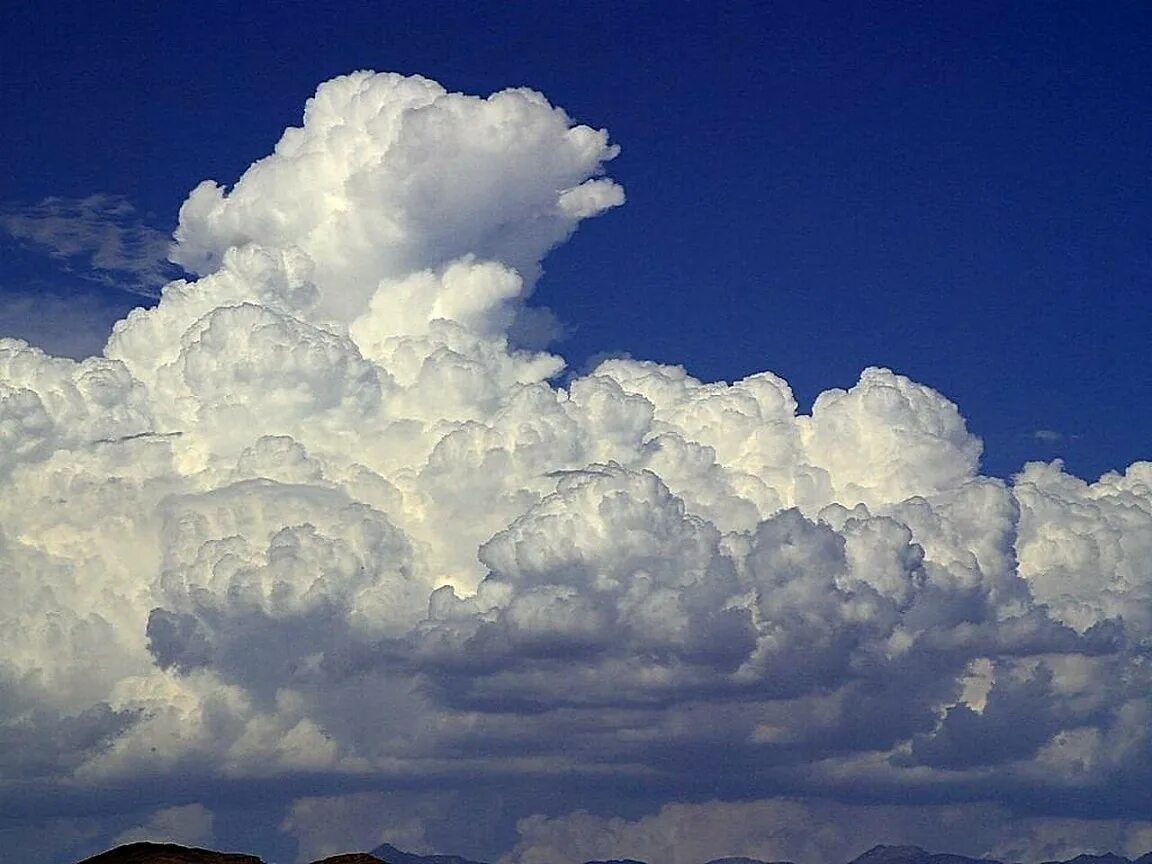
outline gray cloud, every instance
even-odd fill
[[[148,225],[130,202],[122,196],[100,193],[80,199],[50,197],[29,206],[9,202],[0,207],[0,229],[16,240],[50,256],[76,275],[120,289],[153,297],[158,296],[159,289],[181,271],[168,262],[171,235]]]
[[[154,813],[141,825],[128,829],[116,837],[114,842],[121,844],[145,841],[152,842],[178,843],[183,845],[203,847],[209,845],[213,840],[214,814],[200,803],[162,809]]]
[[[847,861],[896,833],[911,843],[950,849],[971,856],[992,855],[1007,861],[1034,856],[1037,860],[1077,854],[1086,849],[1118,849],[1137,856],[1152,837],[1152,824],[1146,821],[1020,818],[1005,810],[984,804],[931,805],[922,807],[844,804],[782,798],[751,802],[730,803],[713,801],[696,804],[670,804],[641,819],[604,818],[582,810],[556,818],[532,817],[520,823],[521,841],[507,861],[528,864],[630,857],[669,864],[698,864],[709,859],[717,848],[728,848],[733,854],[768,861]]]
[[[0,285],[0,333],[29,343],[52,355],[80,359],[97,355],[102,352],[114,324],[139,303],[137,295],[118,292],[114,295],[95,291],[68,291],[56,286],[22,284],[18,287],[10,284]]]

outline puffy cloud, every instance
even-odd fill
[[[483,99],[451,93],[426,79],[358,73],[322,85],[296,128],[230,187],[202,183],[183,206],[173,258],[198,276],[168,283],[156,308],[136,310],[116,325],[103,354],[77,363],[11,339],[0,344],[0,575],[7,600],[0,608],[0,762],[8,801],[26,781],[83,795],[190,777],[209,793],[235,783],[283,782],[284,826],[307,855],[336,850],[338,835],[451,848],[454,838],[487,855],[521,818],[520,861],[630,854],[674,862],[709,845],[683,841],[705,813],[720,825],[759,824],[736,853],[818,860],[857,852],[862,838],[958,843],[922,805],[971,801],[954,813],[1066,820],[1087,795],[1098,817],[1127,818],[1152,789],[1148,707],[1152,534],[1152,468],[1143,462],[1089,484],[1053,465],[1029,465],[1010,482],[978,475],[980,444],[947,398],[888,369],[866,369],[852,388],[826,392],[802,415],[787,383],[767,372],[731,383],[698,381],[682,368],[618,357],[560,383],[563,359],[520,342],[541,258],[580,223],[624,200],[602,168],[617,153],[604,132],[577,125],[537,93],[514,89]],[[453,830],[447,791],[487,814],[471,836]],[[148,825],[207,824],[184,796]],[[595,803],[624,807],[633,821],[570,815]],[[853,829],[827,836],[814,826],[843,818]],[[394,794],[423,784],[423,800]]]
[[[1136,462],[1122,474],[1110,472],[1091,485],[1062,471],[1059,462],[1050,464],[1030,463],[1016,479],[1016,493],[1021,506],[1019,550],[1021,574],[1026,577],[1037,600],[1048,605],[1059,619],[1082,631],[1107,620],[1120,619],[1143,641],[1152,635],[1152,570],[1149,566],[1152,544],[1152,463]]]
[[[928,495],[957,487],[975,475],[982,446],[978,439],[968,433],[957,408],[935,391],[884,370],[870,369],[864,371],[859,383],[848,391],[831,390],[819,395],[813,407],[811,421],[806,428],[808,449],[815,461],[829,473],[839,503],[852,504],[854,499],[870,505]]]
[[[198,274],[216,271],[227,249],[252,244],[277,248],[298,247],[315,261],[324,308],[335,314],[354,315],[382,279],[402,277],[470,255],[507,264],[534,280],[542,254],[569,236],[579,221],[624,202],[619,186],[596,176],[603,162],[617,155],[605,132],[574,124],[539,94],[526,89],[505,90],[483,99],[447,91],[427,78],[359,72],[324,84],[307,104],[302,126],[287,130],[271,155],[255,163],[228,192],[209,180],[194,189],[182,208],[172,260]]]

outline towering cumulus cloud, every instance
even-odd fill
[[[1006,848],[1003,831],[1033,839],[1012,854],[1040,856],[1072,830],[1122,846],[1148,845],[1152,779],[1152,463],[1086,483],[1052,465],[1030,464],[1010,483],[977,474],[981,447],[948,399],[887,369],[867,369],[852,389],[825,392],[803,416],[786,382],[767,372],[733,383],[701,383],[680,367],[617,359],[559,386],[563,361],[521,339],[542,257],[586,219],[623,203],[623,191],[602,173],[617,148],[528,89],[478,98],[450,93],[428,79],[359,73],[325,83],[274,149],[229,188],[205,181],[184,202],[172,257],[197,278],[168,284],[158,305],[119,322],[102,356],[74,363],[11,340],[0,341],[0,639],[0,800],[19,802],[27,789],[88,815],[100,790],[117,789],[125,802],[91,842],[193,816],[197,832],[226,830],[229,784],[281,784],[280,826],[310,851],[327,847],[326,825],[367,825],[348,847],[391,837],[492,851],[509,825],[509,862],[563,861],[580,855],[799,854],[816,864],[852,845],[828,824],[874,825],[873,811],[906,840],[947,810],[983,825],[957,840],[974,853]],[[726,826],[722,837],[696,830],[692,845],[669,841],[702,823]],[[21,803],[33,823],[54,805]]]

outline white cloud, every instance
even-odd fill
[[[6,776],[93,790],[192,775],[202,784],[280,779],[294,787],[286,827],[309,851],[331,848],[330,824],[388,825],[399,843],[444,836],[446,816],[419,808],[376,823],[377,799],[331,796],[332,784],[352,778],[388,791],[419,781],[434,791],[501,787],[501,819],[526,818],[521,858],[538,861],[569,814],[594,801],[643,801],[646,850],[666,849],[684,799],[767,800],[765,826],[798,808],[815,822],[837,818],[836,795],[885,809],[886,841],[963,838],[928,826],[933,811],[906,802],[947,801],[952,793],[1011,820],[1013,806],[1056,820],[1090,793],[1101,817],[1124,818],[1138,789],[1152,788],[1145,653],[1152,628],[1152,464],[1140,463],[1088,485],[1054,465],[1028,465],[1011,484],[978,475],[980,445],[946,397],[887,369],[867,369],[852,389],[825,392],[803,416],[786,382],[767,372],[731,384],[698,382],[682,368],[618,357],[558,387],[562,359],[512,342],[544,253],[624,196],[602,173],[616,147],[525,89],[481,99],[448,93],[427,79],[360,73],[323,84],[296,128],[230,188],[202,183],[183,206],[174,257],[200,277],[168,284],[158,305],[119,321],[103,355],[75,363],[9,340],[0,343],[0,578],[0,736],[21,754],[1,764]],[[838,856],[866,830],[812,841],[756,835],[747,848]],[[710,812],[748,821],[741,805],[719,803]]]
[[[248,244],[299,248],[314,261],[323,310],[347,319],[360,312],[382,279],[396,279],[470,255],[504,263],[534,282],[542,255],[568,237],[579,221],[622,203],[624,194],[612,181],[594,176],[617,153],[604,132],[575,124],[538,94],[527,89],[505,90],[483,99],[446,91],[430,79],[360,72],[326,83],[307,104],[302,127],[287,129],[272,155],[254,164],[229,192],[209,181],[195,188],[182,208],[173,260],[197,274],[217,271],[227,249]]]

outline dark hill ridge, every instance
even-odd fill
[[[917,846],[894,845],[878,845],[854,859],[850,864],[1003,864],[991,859],[978,859],[946,853],[930,853]],[[1125,859],[1124,864],[1132,864]],[[1119,860],[1114,864],[1122,864]]]
[[[1099,855],[1081,854],[1066,862],[1044,862],[1044,864],[1152,864],[1152,850],[1135,859],[1127,859],[1112,853],[1107,853]]]
[[[405,852],[398,849],[390,844],[385,843],[371,850],[371,854],[387,864],[484,864],[484,862],[476,862],[459,856],[438,854],[430,855],[421,855]]]
[[[259,857],[244,854],[224,853],[202,849],[185,847],[174,844],[141,842],[125,845],[84,860],[79,864],[264,864]]]
[[[993,859],[977,859],[965,856],[943,853],[930,853],[917,846],[897,846],[879,845],[867,851],[855,859],[849,864],[1003,864]],[[1131,859],[1112,853],[1098,854],[1081,854],[1066,861],[1049,861],[1042,864],[1152,864],[1152,850],[1137,858]]]
[[[946,852],[927,852],[917,846],[874,846],[852,861],[851,864],[1002,864],[990,858],[970,858],[964,855],[951,855]]]
[[[225,853],[196,848],[185,847],[175,844],[140,842],[122,846],[83,860],[78,864],[264,864],[263,859],[252,855],[233,853]],[[348,853],[322,859],[312,864],[390,864],[372,855],[361,853]]]
[[[77,864],[266,864],[259,857],[245,854],[227,853],[163,843],[132,843],[85,859]],[[848,864],[1003,864],[996,860],[941,853],[930,853],[916,846],[895,846],[879,845],[860,855]],[[311,864],[484,864],[455,855],[420,855],[399,850],[389,844],[383,844],[369,853],[351,853],[324,858]],[[1066,861],[1049,861],[1042,864],[1152,864],[1152,851],[1132,860],[1112,853],[1098,855],[1082,854]],[[759,860],[743,857],[725,857],[711,860],[705,864],[770,864]],[[585,864],[646,864],[634,859],[614,859],[606,861],[592,861]]]

